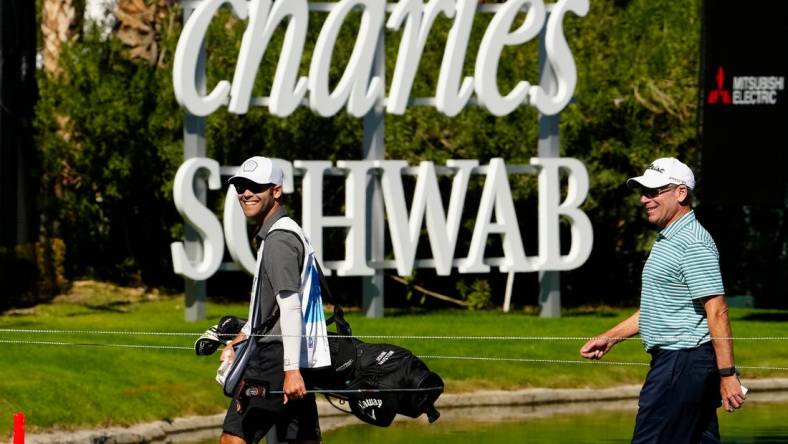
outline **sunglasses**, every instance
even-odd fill
[[[270,184],[260,184],[246,180],[241,181],[237,181],[233,184],[238,194],[241,195],[247,190],[255,194],[263,193],[273,186]]]
[[[646,198],[653,199],[664,193],[674,189],[677,187],[674,185],[668,185],[658,188],[652,188],[640,187],[640,194]]]

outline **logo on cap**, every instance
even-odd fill
[[[249,160],[243,164],[243,171],[246,172],[252,172],[257,168],[258,164],[253,160]]]
[[[665,169],[657,166],[656,165],[652,163],[647,168],[647,170],[652,170],[660,173],[664,173],[665,171]]]

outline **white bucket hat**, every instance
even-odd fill
[[[283,179],[283,170],[274,163],[271,159],[261,156],[255,156],[244,161],[235,174],[227,181],[231,184],[238,179],[246,179],[259,184],[267,184],[282,185]]]
[[[688,166],[677,159],[671,157],[657,159],[647,167],[643,175],[631,178],[627,180],[627,184],[631,186],[636,183],[647,188],[659,188],[671,184],[684,185],[693,190],[695,186],[695,180],[693,172]]]

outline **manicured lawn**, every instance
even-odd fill
[[[0,331],[0,436],[9,436],[14,412],[25,411],[29,428],[76,428],[135,423],[188,415],[221,413],[228,404],[214,378],[219,356],[197,357],[191,350],[112,347],[83,344],[99,344],[190,347],[201,332],[225,314],[244,315],[247,304],[208,305],[208,320],[194,323],[184,322],[182,297],[129,301],[109,299],[91,303],[63,303],[43,305],[29,311],[0,316],[0,329],[65,330],[84,333],[39,332],[31,333]],[[568,311],[561,319],[545,319],[520,313],[449,311],[405,313],[392,312],[382,319],[367,319],[355,313],[348,316],[356,335],[441,336],[525,336],[573,338],[594,336],[630,314],[631,310],[605,309],[593,312]],[[530,387],[593,387],[642,382],[647,366],[535,362],[480,361],[429,358],[425,362],[445,379],[449,391]],[[541,339],[515,340],[370,338],[368,342],[389,342],[409,348],[418,355],[511,358],[559,361],[578,361],[582,339]],[[788,338],[788,312],[742,309],[732,309],[734,336]],[[740,340],[736,342],[737,365],[788,367],[788,340]],[[607,361],[647,363],[648,359],[637,339],[620,344],[607,356]],[[745,378],[788,376],[788,371],[744,370]],[[14,344],[2,341],[72,342],[84,345]],[[141,332],[190,333],[186,335],[145,335]],[[111,334],[90,334],[99,331],[138,332]]]

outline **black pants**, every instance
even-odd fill
[[[708,342],[696,348],[680,350],[655,350],[651,352],[652,356],[651,368],[641,391],[639,401],[639,408],[632,443],[669,443],[673,444],[720,443],[720,438],[716,410],[722,404],[719,389],[720,383],[713,346]]]
[[[296,440],[307,440],[318,441],[322,438],[314,395],[310,394],[298,400],[290,400],[284,406],[282,395],[276,395],[266,398],[252,398],[243,413],[239,414],[236,409],[236,400],[231,402],[224,420],[223,432],[243,438],[247,443],[257,443],[265,436],[271,427],[275,424],[279,441]],[[281,342],[260,343],[256,354],[251,357],[243,375],[244,379],[253,379],[268,382],[270,390],[281,391],[283,386],[283,350]]]

